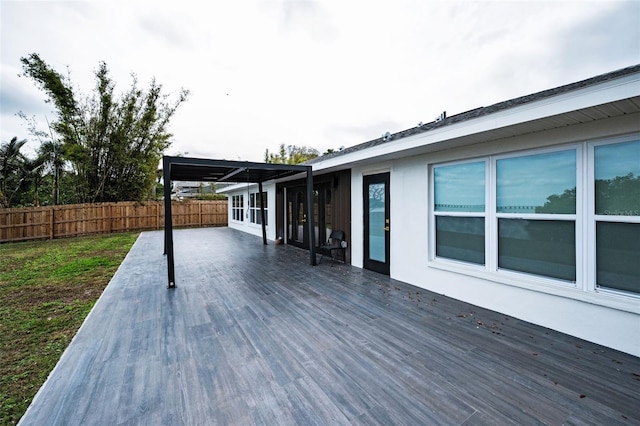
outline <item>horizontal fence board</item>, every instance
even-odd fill
[[[0,243],[59,238],[98,234],[154,229],[162,229],[164,225],[164,202],[148,202],[144,203],[128,202],[110,203],[82,204],[12,209],[0,209]],[[173,227],[201,227],[228,226],[227,200],[172,202]]]

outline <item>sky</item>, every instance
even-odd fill
[[[360,0],[238,1],[154,0],[16,1],[0,0],[0,140],[3,144],[15,136],[29,140],[28,151],[39,145],[28,133],[26,123],[15,115],[20,110],[45,126],[56,114],[30,79],[21,76],[20,58],[35,53],[61,73],[69,73],[78,91],[89,94],[94,86],[93,74],[101,60],[107,63],[119,94],[130,88],[133,73],[143,88],[155,77],[166,93],[176,95],[181,88],[189,89],[190,95],[171,120],[172,144],[166,154],[232,160],[263,161],[265,149],[276,152],[280,144],[313,147],[320,152],[351,146],[435,120],[444,110],[450,115],[573,82],[640,63],[640,1],[494,1]]]

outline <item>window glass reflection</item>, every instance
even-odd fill
[[[484,218],[470,217],[460,217],[436,216],[436,256],[483,265],[485,264],[485,225]]]
[[[369,217],[369,259],[378,261],[383,263],[386,262],[385,222],[385,183],[369,184],[369,209],[368,213]]]
[[[320,226],[319,207],[319,191],[315,188],[313,192],[313,196],[314,202],[313,200],[314,227],[314,231],[315,241],[318,242],[320,241],[319,224]]]
[[[597,273],[596,282],[598,286],[606,287],[640,294],[640,224],[630,223],[597,222],[596,227],[596,269]]]
[[[458,212],[485,212],[485,162],[477,162],[436,167],[434,170],[434,189],[435,211]]]
[[[569,221],[529,220],[515,219],[498,219],[498,266],[501,268],[555,278],[575,282],[576,276],[575,222]]]
[[[576,214],[576,150],[563,151],[503,159],[497,161],[497,212],[504,213],[529,213]]]
[[[306,194],[301,191],[296,192],[297,208],[297,217],[296,221],[297,225],[297,228],[295,236],[295,241],[299,243],[304,244],[304,227],[306,223],[305,197]]]
[[[596,146],[594,150],[595,162],[595,213],[602,215],[640,216],[640,141],[633,141],[624,143]]]

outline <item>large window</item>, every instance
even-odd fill
[[[496,208],[498,243],[498,267],[511,270],[556,278],[572,282],[576,281],[575,215],[576,211],[576,149],[529,155],[496,159]]]
[[[268,216],[267,193],[263,191],[261,194],[257,193],[251,193],[249,203],[249,214],[250,222],[256,224],[262,224],[261,215],[261,202],[264,207],[265,215],[265,225],[268,225]]]
[[[595,263],[596,287],[640,293],[640,140],[623,143],[613,143],[594,146],[594,180],[593,184],[594,196],[595,249],[596,249]]]
[[[433,165],[432,170],[433,196],[431,210],[431,258],[465,263],[512,278],[519,274],[544,278],[565,286],[569,285],[581,290],[640,295],[640,139],[625,139],[581,143],[555,150],[534,150],[517,154],[493,156],[473,161]]]
[[[244,199],[243,195],[233,195],[232,198],[232,217],[231,215],[233,221],[244,221]]]
[[[434,203],[436,236],[435,247],[436,255],[440,257],[483,265],[485,264],[485,161],[441,166],[434,168]]]

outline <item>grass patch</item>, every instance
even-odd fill
[[[137,238],[137,233],[98,236],[0,245],[0,424],[15,424],[23,414],[37,391],[43,383]]]

